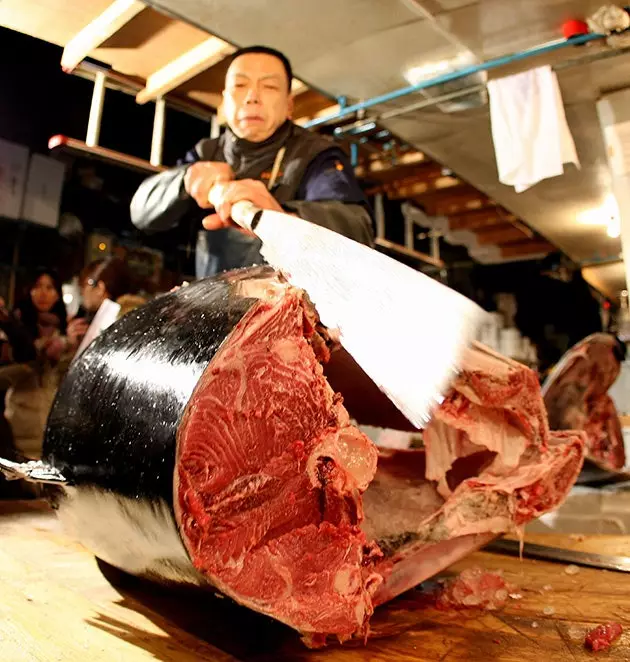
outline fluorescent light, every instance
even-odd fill
[[[416,85],[421,82],[449,72],[471,64],[475,61],[475,56],[470,52],[464,52],[453,58],[427,63],[409,68],[404,74],[405,79],[412,85]]]
[[[618,216],[614,218],[611,218],[608,224],[607,229],[607,235],[611,238],[619,238],[621,229],[620,226],[620,220]]]
[[[605,199],[602,205],[599,207],[582,211],[578,213],[576,217],[579,223],[586,225],[593,225],[606,227],[607,235],[612,238],[618,238],[620,235],[620,214],[617,201],[614,195],[609,194]]]

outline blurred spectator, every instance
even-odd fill
[[[123,315],[146,302],[145,298],[133,293],[134,289],[132,274],[126,262],[118,257],[112,257],[104,260],[98,260],[88,265],[81,273],[80,280],[85,318],[91,320],[106,299],[112,300],[121,306],[119,317]]]
[[[86,322],[76,323],[73,329],[68,329],[60,282],[53,271],[44,269],[38,272],[33,280],[27,297],[17,305],[11,314],[3,307],[0,311],[0,327],[7,337],[10,345],[11,361],[0,369],[0,390],[6,390],[5,403],[5,415],[11,426],[14,447],[19,455],[31,459],[40,458],[46,420],[59,384],[78,345],[80,335]]]

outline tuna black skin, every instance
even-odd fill
[[[212,279],[205,279],[160,297],[123,317],[103,332],[72,365],[60,388],[49,416],[44,445],[43,459],[59,469],[73,485],[91,485],[132,498],[162,498],[172,503],[176,435],[181,417],[199,379],[220,346],[243,316],[257,300],[235,294],[235,283],[274,272],[264,268],[238,270]]]
[[[210,588],[206,579],[193,566],[181,539],[173,507],[175,466],[178,426],[196,386],[215,354],[237,324],[260,299],[242,292],[244,286],[271,278],[275,272],[267,267],[254,267],[202,280],[156,299],[124,316],[103,332],[72,365],[59,390],[48,419],[42,460],[61,471],[68,484],[61,486],[46,486],[46,493],[66,532],[104,561],[128,573],[163,583],[195,585]]]

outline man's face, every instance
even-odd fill
[[[262,142],[272,135],[291,115],[293,108],[293,102],[290,92],[290,85],[282,62],[272,55],[261,53],[247,53],[236,58],[231,64],[226,75],[223,110],[228,124],[233,132],[239,137],[254,142]]]

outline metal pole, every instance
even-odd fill
[[[605,35],[594,33],[585,34],[568,39],[564,39],[545,44],[538,47],[486,61],[480,64],[468,66],[421,82],[415,85],[408,86],[346,107],[336,114],[312,120],[304,124],[306,129],[340,119],[371,107],[403,97],[418,91],[463,78],[479,72],[490,70],[532,57],[546,54],[567,47],[585,44],[592,41],[604,39]]]
[[[95,76],[94,87],[89,116],[86,140],[87,145],[93,147],[98,145],[100,132],[105,91],[106,75],[104,72],[98,71]]]
[[[414,250],[414,221],[409,216],[405,216],[404,220],[405,228],[405,246],[407,249]]]
[[[440,246],[439,241],[440,235],[436,232],[430,232],[431,248],[431,256],[437,260],[441,259],[440,258]]]
[[[159,97],[155,103],[155,111],[152,138],[150,160],[151,165],[158,166],[162,165],[163,150],[165,126],[165,114],[166,104],[163,97]]]
[[[220,126],[219,121],[218,114],[211,115],[210,124],[210,139],[217,139],[220,135]]]
[[[385,239],[385,217],[383,201],[383,194],[379,193],[375,195],[375,204],[374,202],[375,210],[376,234],[377,239]]]
[[[357,144],[355,143],[351,143],[350,147],[351,153],[351,164],[354,169],[358,166],[359,156],[359,149]]]

